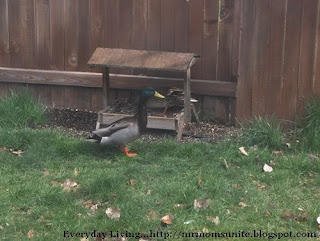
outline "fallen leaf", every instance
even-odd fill
[[[118,195],[115,193],[111,193],[111,197],[114,198],[118,198]]]
[[[242,154],[246,156],[250,156],[249,155],[245,150],[244,147],[240,147],[239,149]]]
[[[209,229],[205,227],[203,229],[203,233],[209,233]]]
[[[74,171],[74,175],[76,178],[79,174],[79,172],[77,168],[75,168]]]
[[[151,195],[152,194],[152,190],[148,189],[147,191],[147,195]]]
[[[51,183],[51,185],[55,187],[58,186],[59,186],[59,184],[56,180],[52,180]]]
[[[172,207],[175,209],[182,209],[186,207],[186,205],[184,204],[176,204]]]
[[[229,169],[229,166],[225,158],[224,160],[224,164],[226,169]]]
[[[314,164],[320,160],[319,157],[316,156],[312,154],[309,154],[308,156],[309,162],[310,164]]]
[[[78,184],[76,182],[69,179],[68,179],[63,183],[60,185],[62,186],[64,190],[68,192],[72,190],[76,190],[78,188]]]
[[[10,152],[13,154],[19,156],[17,157],[21,157],[21,154],[24,153],[23,151],[15,149],[10,149]]]
[[[194,220],[189,220],[183,223],[186,225],[190,224],[196,221]]]
[[[272,151],[272,154],[279,156],[282,156],[283,154],[283,152],[281,151]]]
[[[229,209],[227,209],[226,212],[227,215],[231,214],[231,213]]]
[[[98,210],[99,206],[100,205],[96,204],[94,205],[93,205],[90,207],[91,211],[96,212],[94,211]]]
[[[207,220],[214,223],[216,226],[220,225],[220,220],[219,216],[206,216]]]
[[[49,173],[48,169],[44,169],[42,173],[43,173],[44,176],[49,175]]]
[[[161,218],[161,221],[166,224],[172,224],[173,220],[173,216],[170,214],[167,215]]]
[[[27,234],[27,238],[30,239],[35,235],[35,231],[31,229],[32,230],[29,230]]]
[[[121,214],[121,210],[120,209],[112,208],[107,208],[106,212],[105,212],[108,217],[112,219],[119,219]]]
[[[242,207],[248,207],[250,205],[248,205],[244,202],[239,202],[239,204],[238,205]]]
[[[268,172],[269,173],[273,171],[273,168],[270,166],[266,164],[264,164],[263,169],[264,172]]]
[[[210,199],[199,200],[195,199],[194,202],[194,209],[196,210],[200,209],[204,209],[208,207],[212,200]]]
[[[157,205],[162,205],[163,203],[164,202],[160,200],[156,200],[155,203]]]
[[[137,181],[133,179],[130,179],[128,182],[129,185],[135,186],[137,183]]]
[[[281,218],[287,220],[293,220],[301,222],[306,221],[309,219],[308,214],[306,213],[302,214],[298,214],[291,211],[285,210],[287,211],[285,211],[281,214]]]
[[[87,200],[82,202],[83,207],[87,208],[91,208],[93,204],[93,201],[91,200]]]
[[[0,152],[3,152],[7,150],[7,148],[5,147],[0,147]]]
[[[156,220],[157,218],[157,213],[153,210],[151,210],[147,215],[147,219],[150,220]]]
[[[202,179],[199,178],[197,181],[197,187],[200,188],[202,187]]]

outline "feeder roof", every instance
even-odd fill
[[[162,52],[158,51],[135,50],[127,49],[98,48],[97,48],[88,63],[88,67],[105,67],[118,68],[141,69],[159,70],[170,71],[185,71],[193,65],[197,61],[195,54],[191,53]]]

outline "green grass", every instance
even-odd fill
[[[316,97],[312,99],[307,100],[305,104],[305,117],[299,121],[298,126],[296,130],[296,135],[301,139],[301,143],[300,145],[305,149],[312,151],[318,151],[319,153],[320,147],[320,97]]]
[[[45,123],[44,106],[40,102],[31,98],[30,94],[26,90],[18,93],[12,92],[8,95],[2,99],[0,99],[0,127],[5,127],[9,128],[16,127],[24,127],[29,125]]]
[[[137,141],[131,144],[131,149],[140,155],[135,158],[127,158],[115,148],[104,147],[73,138],[56,130],[38,130],[12,125],[12,128],[0,126],[0,147],[18,148],[25,152],[19,157],[8,151],[0,151],[0,240],[28,240],[27,235],[30,230],[35,231],[32,240],[63,240],[64,230],[84,232],[101,231],[122,231],[147,233],[151,231],[176,232],[231,232],[261,230],[268,232],[314,232],[318,230],[316,221],[320,208],[319,199],[320,163],[309,162],[307,151],[300,153],[288,150],[281,156],[272,154],[273,149],[262,145],[256,150],[248,149],[249,156],[242,155],[239,151],[240,143],[228,141],[217,144],[198,143],[178,144],[173,140],[154,142]],[[307,214],[309,218],[305,221],[286,220],[280,216],[288,210],[298,214]],[[80,187],[74,191],[67,192],[59,185],[53,185],[52,182],[62,183],[67,179],[75,180]],[[112,220],[105,215],[105,210],[109,207],[121,208],[121,216],[119,220]],[[193,210],[194,199],[212,199],[208,208],[201,210]],[[163,226],[159,219],[169,213],[174,216],[173,225]],[[81,204],[87,199],[101,206],[95,213]],[[271,160],[274,164],[274,172],[264,173],[261,166]],[[207,220],[206,216],[219,216],[221,223],[218,227]],[[157,216],[151,220],[147,218],[149,211],[154,211]],[[173,208],[175,204],[184,204],[185,208],[179,209]],[[239,202],[244,202],[250,206],[244,207],[239,206]],[[136,180],[136,185],[127,184],[132,179]],[[65,240],[81,240],[77,237]],[[50,173],[44,176],[45,168]],[[74,171],[76,167],[78,171],[78,176]],[[189,220],[191,224],[183,224]]]
[[[273,117],[270,118],[254,117],[249,122],[247,126],[243,127],[242,135],[241,140],[245,145],[252,146],[256,145],[260,147],[265,147],[277,149],[281,149],[284,144],[284,135],[279,122]]]

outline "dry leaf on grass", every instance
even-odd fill
[[[172,207],[175,209],[182,209],[186,207],[186,205],[184,204],[176,204]]]
[[[150,220],[154,220],[158,219],[157,216],[158,216],[156,212],[153,210],[152,210],[147,214],[147,218],[150,222]]]
[[[283,152],[281,151],[272,151],[272,155],[273,154],[277,156],[282,156],[283,154]]]
[[[208,207],[212,200],[210,199],[199,200],[195,199],[194,202],[194,208],[195,210],[204,209]]]
[[[79,186],[78,185],[76,182],[69,179],[68,179],[63,183],[61,185],[63,188],[63,190],[69,192],[69,191],[78,189]]]
[[[19,157],[21,157],[21,154],[24,153],[23,151],[15,149],[10,149],[10,152],[15,155]]]
[[[170,214],[167,215],[161,218],[162,223],[167,224],[172,224],[173,220],[173,216]]]
[[[299,214],[295,213],[291,211],[285,210],[287,211],[285,211],[281,214],[281,218],[288,221],[289,220],[293,220],[301,222],[307,221],[309,218],[308,214],[307,213]]]
[[[137,181],[133,179],[131,179],[128,181],[128,185],[135,186],[137,183]]]
[[[250,156],[249,155],[244,148],[245,147],[240,147],[239,149],[242,154],[246,156]]]
[[[214,223],[216,226],[220,225],[220,220],[219,216],[206,216],[207,220]]]
[[[3,152],[7,150],[7,148],[5,147],[0,147],[0,152]]]
[[[59,185],[58,181],[54,180],[52,180],[51,183],[51,185],[55,187],[59,186]]]
[[[270,166],[266,164],[264,164],[263,169],[264,172],[268,172],[269,173],[273,171],[273,168]]]
[[[74,175],[76,178],[79,174],[79,172],[77,168],[75,168],[74,171]]]
[[[316,156],[312,154],[309,154],[308,156],[309,162],[310,164],[314,164],[320,160],[319,157]]]
[[[239,204],[238,205],[242,207],[248,207],[249,205],[244,202],[239,202]]]
[[[189,220],[183,223],[186,225],[188,225],[196,221],[194,220]]]
[[[146,194],[149,195],[151,195],[152,194],[152,190],[148,189]]]
[[[30,239],[35,235],[35,231],[31,229],[32,230],[29,230],[27,234],[27,238]]]
[[[82,203],[83,207],[87,208],[91,208],[93,204],[93,201],[91,200],[84,200],[86,201],[82,201]]]
[[[120,209],[112,208],[107,208],[106,212],[105,212],[107,216],[111,219],[119,219],[121,215],[121,211]]]
[[[43,173],[44,176],[49,175],[49,173],[48,169],[45,168],[42,173]]]

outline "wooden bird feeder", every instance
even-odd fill
[[[150,51],[125,49],[97,48],[91,57],[88,63],[88,67],[102,67],[103,95],[103,110],[98,113],[97,129],[100,128],[100,124],[110,124],[118,119],[132,115],[119,114],[115,113],[107,113],[106,110],[110,103],[110,94],[109,69],[112,68],[148,70],[165,71],[169,71],[184,72],[184,111],[176,117],[168,118],[169,117],[148,116],[148,128],[172,130],[176,130],[178,133],[178,140],[181,139],[183,128],[183,124],[191,122],[191,105],[190,100],[191,96],[190,83],[190,68],[198,60],[194,53],[182,53],[170,52]]]

